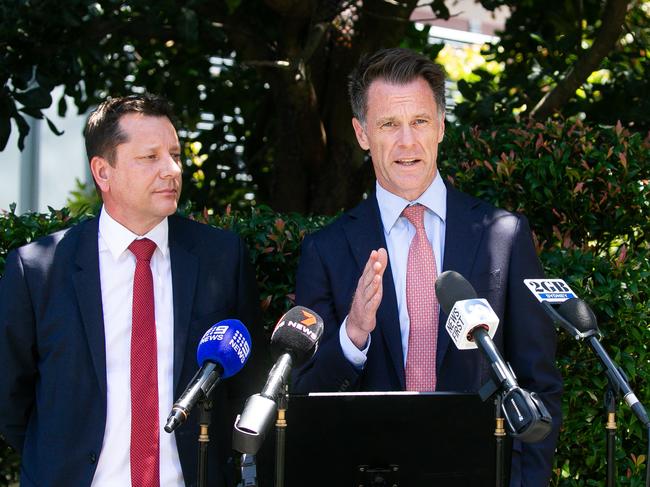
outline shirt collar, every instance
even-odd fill
[[[438,170],[433,181],[420,197],[413,201],[408,200],[394,194],[385,189],[376,181],[376,194],[383,226],[386,232],[389,234],[405,207],[417,203],[422,204],[428,210],[434,213],[444,222],[446,221],[446,201],[447,191]]]
[[[166,257],[169,251],[168,240],[168,219],[165,218],[157,225],[145,235],[141,237],[132,232],[111,217],[102,205],[99,221],[99,234],[103,240],[115,260],[117,260],[134,240],[140,238],[147,238],[153,241],[164,257]]]

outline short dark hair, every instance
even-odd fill
[[[394,84],[403,85],[422,77],[430,86],[440,114],[445,112],[445,73],[443,68],[426,57],[409,49],[399,48],[381,49],[373,54],[362,56],[357,65],[348,78],[348,88],[351,106],[354,117],[364,123],[367,110],[367,100],[368,90],[372,82],[378,79]]]
[[[120,144],[128,141],[128,136],[121,131],[119,124],[121,118],[125,115],[132,113],[139,113],[147,116],[160,117],[167,117],[176,128],[175,117],[171,105],[162,97],[147,93],[128,96],[112,98],[101,103],[93,113],[89,116],[84,129],[85,146],[89,162],[93,157],[98,156],[105,158],[112,165],[114,164],[116,147]]]

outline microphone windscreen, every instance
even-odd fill
[[[581,332],[586,332],[594,330],[598,331],[596,316],[586,302],[578,298],[572,298],[562,303],[557,310],[559,314]]]
[[[207,361],[219,364],[223,368],[222,378],[227,378],[239,372],[245,364],[250,354],[251,348],[251,338],[248,331],[241,321],[234,319],[228,319],[219,322],[206,331],[199,343],[197,350],[197,361],[200,367]]]
[[[320,338],[323,332],[324,326],[322,318],[315,312],[303,306],[296,306],[283,315],[278,322],[275,327],[271,337],[271,344],[276,353],[291,353],[295,361],[299,363],[311,357],[315,352]]]
[[[471,299],[475,299],[477,295],[473,287],[459,272],[451,271],[446,271],[439,275],[436,281],[435,286],[436,295],[439,303],[443,311],[448,315],[456,302]]]

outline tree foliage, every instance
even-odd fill
[[[361,53],[399,44],[409,30],[416,33],[408,19],[417,2],[311,0],[225,1],[197,0],[178,2],[60,0],[4,1],[0,8],[0,39],[3,89],[0,93],[0,148],[5,146],[14,119],[23,138],[28,129],[22,116],[26,114],[40,118],[43,109],[57,102],[60,115],[67,111],[65,99],[51,100],[50,91],[60,83],[82,112],[105,97],[147,90],[165,95],[174,102],[187,132],[186,198],[211,207],[222,207],[229,200],[244,202],[254,192],[256,201],[271,203],[275,208],[332,213],[357,201],[372,177],[350,127],[351,113],[347,102],[346,77]],[[433,3],[437,16],[449,15],[442,0]],[[420,41],[420,47],[435,54],[435,49]]]
[[[455,113],[462,122],[485,125],[503,119],[512,120],[513,113],[525,117],[531,114],[540,121],[558,111],[563,117],[579,116],[589,122],[613,125],[619,120],[636,130],[643,131],[650,129],[650,100],[647,95],[650,89],[647,72],[650,61],[650,2],[642,0],[587,0],[577,1],[551,0],[544,2],[497,0],[482,0],[485,7],[509,6],[511,13],[497,43],[486,47],[484,54],[489,61],[495,61],[502,64],[504,70],[495,74],[483,69],[474,72],[480,79],[475,83],[460,82],[459,87],[465,99],[457,108]]]
[[[224,208],[227,203],[266,203],[277,209],[330,214],[353,205],[372,184],[372,171],[350,128],[351,114],[347,100],[346,77],[362,53],[397,45],[409,46],[435,58],[441,46],[427,43],[427,29],[418,32],[408,20],[418,1],[360,0],[198,0],[147,2],[143,0],[2,0],[0,10],[0,148],[6,145],[13,123],[20,133],[19,146],[29,129],[23,116],[43,117],[42,110],[54,104],[62,116],[69,108],[64,97],[53,101],[50,92],[60,84],[82,112],[106,97],[146,90],[162,94],[174,102],[181,119],[186,146],[185,197],[201,207]],[[616,0],[546,1],[481,0],[485,8],[508,7],[512,11],[500,40],[485,55],[503,64],[504,70],[496,77],[483,71],[477,84],[460,83],[466,102],[459,107],[458,115],[463,122],[488,124],[525,106],[528,112],[549,92],[562,85],[568,73],[586,57],[601,32],[620,30],[620,18],[607,14],[606,6],[628,4],[623,41],[617,40],[609,53],[606,47],[583,74],[572,77],[582,91],[568,90],[569,98],[561,111],[566,117],[585,111],[591,120],[613,124],[619,117],[624,123],[647,127],[648,82],[645,75],[648,58],[648,2]],[[435,0],[430,3],[431,18],[446,18],[455,13],[453,1]],[[585,83],[585,77],[599,66],[609,74]]]

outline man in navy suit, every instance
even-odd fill
[[[161,430],[175,400],[179,397],[197,370],[196,351],[199,340],[209,327],[225,318],[237,318],[246,324],[255,338],[261,333],[257,288],[245,247],[236,235],[175,216],[181,188],[181,150],[170,107],[163,99],[147,94],[105,101],[89,118],[84,132],[91,171],[104,203],[99,216],[10,252],[0,290],[0,434],[22,455],[21,486],[171,486],[196,485],[197,460],[198,410],[172,435]],[[250,366],[215,390],[208,473],[211,486],[232,485],[230,437],[235,407],[228,399],[245,396],[257,389]],[[132,320],[136,259],[130,245],[145,238],[151,249],[150,270],[155,319],[144,344],[155,352],[134,349],[136,315]],[[133,410],[146,402],[153,408],[152,417],[132,421]],[[139,375],[154,372],[143,389],[134,392],[135,369]],[[153,441],[142,444],[142,423],[152,419]]]
[[[522,280],[543,276],[526,219],[522,216],[504,211],[458,191],[442,179],[436,164],[438,146],[444,135],[445,94],[443,70],[423,56],[405,49],[387,49],[363,58],[351,76],[349,85],[353,116],[352,125],[361,148],[369,151],[377,181],[375,193],[324,229],[304,239],[297,277],[296,302],[314,310],[324,318],[325,331],[316,356],[294,375],[293,392],[414,390],[421,391],[478,391],[489,376],[489,365],[479,350],[457,350],[443,329],[446,316],[440,312],[435,296],[417,300],[440,272],[454,269],[470,281],[479,296],[487,299],[502,322],[493,340],[512,367],[522,388],[538,393],[554,418],[554,430],[541,444],[513,444],[511,486],[548,486],[561,417],[560,404],[562,381],[554,363],[556,333]],[[409,206],[418,209],[421,219],[412,224]],[[413,323],[417,323],[417,332],[428,339],[414,339]]]

